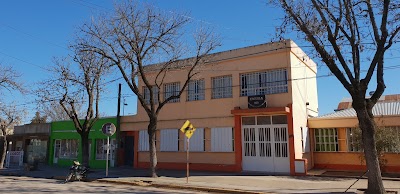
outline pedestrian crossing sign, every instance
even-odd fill
[[[194,127],[190,122],[188,119],[183,125],[180,130],[181,131],[185,134],[188,139],[190,139],[194,132],[195,132],[196,128],[194,128]]]

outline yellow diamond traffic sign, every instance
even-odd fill
[[[185,134],[188,139],[190,139],[196,129],[190,122],[188,119],[183,125],[180,130],[181,131]]]

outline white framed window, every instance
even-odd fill
[[[212,99],[227,98],[231,98],[232,96],[232,76],[230,75],[226,75],[228,76],[217,77],[213,77],[212,80]]]
[[[211,151],[214,152],[233,152],[234,150],[234,137],[233,128],[231,127],[224,127],[222,128],[211,128]]]
[[[240,84],[241,88],[240,95],[243,96],[261,95],[268,94],[284,93],[288,92],[287,69],[278,69],[276,70],[271,70],[260,72],[246,73],[240,75]]]
[[[174,96],[179,95],[180,87],[180,83],[178,82],[173,82],[175,83],[170,83],[164,84],[164,99],[166,99],[170,97],[170,96]],[[175,98],[177,99],[173,99],[168,102],[179,102],[180,100],[180,98]]]
[[[68,159],[76,159],[78,155],[78,144],[79,144],[77,139],[62,139],[60,145],[60,153],[59,157],[61,158]]]
[[[107,158],[107,139],[97,139],[96,142],[96,160],[106,160]],[[116,140],[114,139],[110,139],[110,151],[109,158],[110,160],[114,160],[115,154],[111,154],[114,153],[115,149]]]
[[[187,101],[193,101],[204,100],[205,98],[205,83],[204,79],[199,79],[201,80],[193,80],[189,81],[187,89]]]
[[[145,100],[146,104],[150,104],[150,93],[149,89],[145,86],[143,86],[143,96]],[[152,86],[153,96],[153,101],[156,103],[158,103],[158,97],[159,91],[157,86]]]
[[[335,152],[339,150],[338,137],[338,133],[336,128],[321,128],[317,129],[314,129],[315,141],[315,151],[320,152],[318,151],[325,152]]]
[[[196,128],[195,132],[193,134],[189,140],[189,151],[201,152],[205,151],[204,143],[205,141],[204,128]],[[187,138],[185,135],[184,142],[184,151],[186,151],[187,147],[187,142],[186,144]]]
[[[139,146],[138,150],[141,151],[149,151],[149,136],[147,130],[143,130],[139,131]]]
[[[160,151],[171,151],[171,152],[180,150],[179,149],[179,142],[178,140],[179,136],[178,129],[162,129],[164,130],[160,130],[161,135],[160,140]]]

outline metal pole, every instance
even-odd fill
[[[188,181],[189,177],[189,138],[187,138],[187,170],[186,177],[187,175],[186,179],[186,183],[188,183],[189,179]]]
[[[117,120],[116,133],[116,137],[114,153],[114,162],[115,160],[114,166],[118,166],[119,162],[120,162],[118,156],[120,145],[121,134],[120,133],[120,110],[121,102],[120,104],[121,98],[121,84],[119,84],[118,93],[118,97]]]
[[[110,149],[109,142],[109,136],[107,136],[107,145],[106,160],[106,177],[108,177],[108,167],[109,153],[109,147]]]

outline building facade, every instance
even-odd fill
[[[186,169],[186,151],[185,136],[179,130],[187,119],[197,128],[190,140],[190,169],[197,170],[238,172],[243,171],[254,171],[275,174],[305,174],[306,170],[311,168],[309,161],[311,157],[310,148],[308,140],[307,122],[308,116],[318,116],[318,104],[316,78],[317,69],[315,64],[292,40],[264,44],[216,53],[211,55],[211,61],[201,67],[201,72],[191,79],[186,90],[180,98],[166,104],[158,116],[156,139],[158,169]],[[121,117],[121,128],[124,147],[121,151],[121,156],[125,156],[125,164],[132,165],[136,168],[147,168],[149,164],[149,146],[147,130],[149,120],[145,111],[138,102],[137,115]],[[163,86],[158,90],[162,98],[166,98],[181,88],[185,81],[187,69],[170,70],[166,75]],[[146,76],[153,84],[157,72],[150,72]],[[139,78],[139,87],[143,89],[143,93],[148,92]]]
[[[51,124],[49,123],[34,123],[32,124],[27,124],[19,126],[15,126],[14,129],[13,134],[8,137],[9,141],[9,147],[8,151],[23,151],[23,163],[32,163],[35,161],[45,163],[48,159],[48,145],[49,141]]]
[[[337,111],[329,114],[314,118],[310,118],[309,122],[312,150],[312,161],[314,168],[323,169],[358,171],[366,171],[363,149],[356,141],[355,131],[358,127],[358,120],[355,112],[351,105],[351,99],[345,99],[339,103]],[[387,95],[382,97],[373,108],[373,112],[377,126],[381,130],[390,132],[392,138],[400,142],[400,95]],[[385,160],[385,164],[381,166],[383,172],[400,172],[400,146],[393,147],[388,145],[384,150],[384,154],[382,158]]]
[[[51,123],[51,131],[49,151],[49,158],[48,162],[50,165],[67,166],[71,166],[74,160],[82,161],[81,138],[74,126],[73,121],[55,121]],[[101,118],[97,120],[89,133],[89,166],[92,168],[106,168],[106,154],[107,136],[103,134],[102,130],[102,126],[107,123],[112,123],[116,126],[116,118]],[[115,138],[116,134],[110,137],[110,143],[111,145],[109,158],[110,162],[109,165],[112,166],[116,165],[115,162],[115,147],[112,145],[115,145]]]

